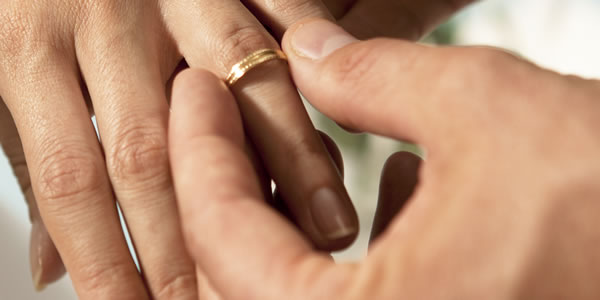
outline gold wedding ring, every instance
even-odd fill
[[[226,82],[229,87],[233,86],[234,84],[249,72],[249,71],[258,66],[269,61],[278,59],[282,60],[287,61],[287,57],[281,50],[269,49],[263,49],[255,52],[249,55],[238,63],[233,66],[230,73],[227,77]]]

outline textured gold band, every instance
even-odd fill
[[[287,57],[282,51],[273,49],[263,49],[255,52],[249,55],[241,61],[232,67],[231,71],[227,77],[226,82],[228,86],[232,86],[240,79],[252,69],[262,64],[272,60],[279,59],[287,61]]]

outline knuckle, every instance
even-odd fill
[[[266,6],[274,15],[283,16],[297,16],[300,14],[308,15],[317,11],[320,9],[320,2],[313,0],[304,0],[288,1],[270,0],[265,1]]]
[[[374,71],[373,69],[376,64],[378,58],[376,48],[374,47],[370,47],[363,43],[361,46],[352,47],[351,51],[345,51],[337,55],[334,54],[333,59],[327,61],[324,69],[327,74],[324,74],[325,78],[329,78],[337,85],[352,89],[353,91],[357,89],[358,84],[365,80]]]
[[[133,276],[138,276],[136,270],[132,267],[130,263],[126,261],[114,260],[115,261],[95,262],[79,269],[77,274],[78,282],[82,283],[82,288],[88,291],[96,291],[110,289],[120,285],[124,282],[126,282]],[[120,298],[121,299],[128,299],[128,297]]]
[[[460,64],[451,70],[462,70],[462,74],[459,74],[466,77],[468,82],[472,80],[482,83],[493,83],[506,78],[506,72],[509,71],[511,65],[514,61],[515,57],[507,52],[497,49],[489,47],[481,47],[477,48],[467,49],[454,62]]]
[[[524,90],[523,82],[532,82],[528,80],[522,80],[528,74],[520,67],[519,59],[510,53],[490,47],[472,47],[468,48],[454,48],[443,50],[447,56],[443,56],[444,61],[437,64],[440,66],[437,80],[440,88],[435,92],[436,98],[435,102],[437,107],[448,115],[461,116],[455,118],[455,122],[449,123],[442,128],[448,133],[458,131],[471,134],[473,129],[482,130],[493,130],[495,122],[505,122],[514,116],[512,106],[523,97],[520,93]],[[496,136],[490,135],[485,135],[477,139],[466,140],[457,137],[452,147],[461,147],[460,151],[467,151],[481,146],[496,145],[498,140]],[[465,147],[470,149],[461,149]]]
[[[327,90],[328,94],[325,98],[336,102],[335,108],[339,110],[345,120],[341,120],[345,126],[356,127],[360,122],[355,119],[359,116],[351,111],[357,106],[350,102],[359,102],[368,101],[372,92],[377,91],[383,88],[384,80],[381,80],[381,74],[377,74],[377,69],[382,66],[378,65],[379,55],[379,47],[372,47],[371,44],[359,44],[339,51],[326,60],[320,72],[317,76],[323,80],[323,86],[335,86],[335,90],[331,89]]]
[[[182,217],[183,220],[189,219],[190,221],[183,221],[182,234],[183,234],[185,247],[190,256],[196,261],[199,261],[208,254],[210,253],[211,247],[209,239],[205,236],[199,234],[198,229],[198,223],[202,224],[204,220],[200,220],[196,218],[198,216],[193,216],[188,211],[189,217]],[[224,223],[217,225],[219,226],[212,229],[220,230]],[[201,216],[205,215],[204,213],[200,213]],[[187,212],[181,212],[185,215]]]
[[[133,180],[142,181],[159,176],[163,176],[168,173],[168,160],[166,134],[163,129],[152,128],[151,126],[135,126],[125,131],[116,137],[114,145],[110,151],[108,157],[108,166],[110,174],[115,179],[121,181]]]
[[[490,47],[483,47],[478,49],[473,53],[475,62],[478,62],[488,67],[498,67],[505,66],[507,61],[511,56],[508,52],[498,49]]]
[[[204,228],[210,223],[211,231],[213,236],[221,236],[226,235],[234,229],[232,224],[236,224],[237,221],[243,218],[249,201],[257,201],[254,199],[243,198],[233,195],[211,197],[203,202],[203,210],[198,210],[182,211],[183,224],[185,224],[182,229],[185,242],[188,253],[197,260],[199,260],[211,251],[212,246],[210,240],[204,235],[199,234],[197,228]],[[219,220],[219,222],[214,222],[214,220]]]
[[[99,189],[103,182],[103,169],[101,164],[91,155],[85,154],[85,151],[78,151],[76,147],[62,147],[62,148],[48,154],[43,157],[39,166],[39,170],[38,200],[46,202],[65,202],[63,200],[79,195],[89,193],[93,193]]]
[[[158,291],[156,299],[187,299],[188,296],[194,295],[197,288],[196,282],[196,278],[195,274],[186,272],[174,275],[169,277],[163,278],[161,282],[157,283]]]
[[[220,59],[225,65],[222,67],[227,71],[235,64],[253,52],[260,49],[277,47],[276,43],[259,28],[254,25],[243,25],[236,23],[232,23],[225,26],[222,33],[223,40],[214,53],[219,53]]]
[[[25,14],[16,13],[12,11],[6,11],[1,13],[0,14],[0,52],[6,57],[15,56],[27,49],[36,49],[36,39],[34,38],[34,28],[28,20]]]
[[[140,28],[145,28],[144,19],[139,12],[144,10],[146,7],[136,7],[142,2],[138,1],[85,1],[79,15],[80,20],[76,29],[75,34],[77,38],[76,48],[81,51],[90,56],[90,59],[101,60],[105,59],[112,53],[118,53],[130,48],[133,41],[140,41],[139,36]]]
[[[44,69],[49,59],[56,56],[60,57],[68,53],[67,44],[61,28],[49,27],[41,21],[52,16],[36,11],[32,12],[23,8],[11,8],[0,11],[0,53],[1,59],[0,64],[5,70],[8,75],[14,73],[14,68],[17,67],[25,72],[35,72],[32,70]]]
[[[449,49],[448,56],[444,56],[444,61],[439,61],[438,68],[437,81],[441,90],[453,94],[460,94],[467,90],[472,97],[439,97],[439,104],[445,106],[446,109],[452,110],[453,106],[460,102],[490,98],[490,95],[495,95],[499,89],[515,81],[519,75],[513,69],[515,57],[509,53],[492,48],[479,48]],[[484,105],[490,101],[479,104]]]

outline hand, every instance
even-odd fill
[[[205,67],[223,77],[237,60],[260,47],[278,47],[259,21],[279,39],[290,24],[301,18],[312,16],[333,18],[330,12],[347,28],[364,37],[387,35],[417,38],[435,23],[470,1],[433,0],[419,1],[328,0],[324,2],[293,0],[272,3],[264,0],[230,1],[110,1],[95,5],[68,0],[57,5],[25,1],[6,1],[0,5],[0,92],[9,108],[0,99],[1,143],[11,162],[29,204],[32,223],[31,248],[32,273],[38,290],[64,273],[61,255],[81,296],[115,292],[111,282],[129,282],[134,295],[141,291],[141,284],[121,233],[113,197],[118,199],[132,234],[150,292],[156,298],[168,297],[173,290],[194,294],[193,271],[181,247],[164,148],[167,112],[164,95],[175,68],[183,56],[190,65]],[[320,249],[340,249],[354,238],[356,219],[343,188],[300,104],[294,88],[281,66],[271,64],[262,71],[251,74],[233,90],[246,105],[242,108],[252,142],[247,151],[252,153],[255,146],[265,159],[266,172],[256,153],[254,160],[264,190],[269,193],[271,176],[278,184],[279,194],[291,208],[291,215]],[[307,214],[305,192],[323,183],[336,190],[350,229],[346,238],[333,240],[321,232]],[[87,111],[96,112],[103,143],[98,145]],[[297,128],[293,135],[281,136],[276,129],[282,125]],[[307,170],[322,170],[319,177],[301,175]],[[286,104],[274,106],[271,102],[287,97]],[[110,266],[115,266],[116,272],[107,272]]]
[[[128,223],[149,291],[156,298],[168,297],[173,292],[193,295],[195,289],[193,269],[181,246],[165,151],[167,110],[165,94],[176,66],[184,57],[190,65],[204,67],[224,77],[233,64],[253,50],[278,46],[262,25],[279,38],[291,23],[306,17],[337,17],[344,26],[362,36],[389,35],[417,38],[420,33],[469,1],[444,0],[418,1],[328,0],[323,2],[296,0],[270,2],[261,0],[233,1],[196,0],[192,1],[125,1],[111,0],[99,2],[64,1],[58,4],[29,1],[4,1],[0,6],[0,92],[8,108],[0,98],[0,142],[8,155],[29,204],[32,223],[31,246],[31,264],[34,283],[39,290],[64,274],[62,255],[81,298],[124,293],[112,283],[128,283],[125,294],[141,295],[143,288],[121,232],[114,201],[118,200]],[[264,190],[270,194],[270,176],[278,183],[279,197],[285,199],[293,217],[320,249],[344,248],[353,238],[356,219],[342,186],[303,110],[294,88],[282,66],[270,63],[263,71],[250,74],[233,89],[245,106],[241,107],[252,142],[247,151],[252,154],[254,146],[265,159],[266,172],[255,153],[254,160]],[[340,206],[347,217],[348,237],[333,240],[320,232],[307,214],[306,193],[318,185],[328,185],[338,192]],[[102,141],[99,145],[87,112],[96,113]],[[285,136],[278,134],[281,127],[296,128]],[[317,171],[318,176],[304,176],[306,171]],[[272,104],[285,98],[285,104]]]
[[[599,299],[600,291],[596,278],[600,275],[600,225],[596,214],[599,209],[600,143],[597,135],[600,130],[599,82],[564,76],[542,69],[502,51],[486,48],[434,48],[397,40],[357,41],[337,27],[323,20],[314,20],[292,27],[282,43],[290,59],[293,77],[300,90],[316,107],[342,125],[390,137],[415,141],[427,150],[427,158],[419,172],[419,183],[412,197],[383,234],[372,245],[369,257],[359,264],[338,265],[315,251],[287,221],[262,203],[255,175],[243,151],[243,136],[233,97],[210,73],[190,70],[178,78],[174,89],[170,144],[173,173],[188,250],[225,299]],[[382,178],[381,201],[401,203],[413,184],[418,163],[408,154],[397,154],[388,162]],[[205,173],[202,169],[219,165],[220,171]],[[227,182],[227,188],[212,188]]]
[[[29,204],[33,226],[31,248],[32,272],[37,289],[63,275],[65,265],[81,299],[196,298],[196,270],[184,247],[172,187],[166,147],[166,135],[169,106],[166,97],[170,78],[183,57],[192,66],[204,67],[224,78],[233,64],[255,50],[278,47],[277,41],[241,2],[232,0],[148,1],[71,1],[58,2],[4,1],[0,4],[0,92],[3,100],[0,110],[2,146],[10,157]],[[354,239],[358,227],[356,217],[337,171],[303,107],[285,64],[273,62],[251,73],[232,88],[241,102],[247,132],[251,138],[247,151],[261,154],[255,160],[265,192],[270,195],[270,180],[274,179],[295,220],[319,249],[343,248]],[[299,17],[299,11],[268,6],[269,1],[244,1],[268,21],[285,25]],[[329,209],[335,209],[345,223],[332,223],[309,212],[321,207],[310,203],[311,195],[319,190],[329,197]],[[143,276],[138,271],[130,255],[119,221],[115,199],[119,202],[136,248]],[[304,5],[303,15],[328,16],[327,10],[319,1]],[[101,140],[100,144],[90,119],[90,111],[96,115]],[[294,129],[281,134],[282,127]]]

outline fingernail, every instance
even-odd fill
[[[43,271],[41,257],[41,245],[40,241],[43,229],[39,222],[34,221],[32,225],[30,253],[30,259],[32,278],[33,284],[36,291],[39,292],[43,291],[46,287],[46,284],[42,282]]]
[[[41,270],[35,273],[34,274],[33,281],[34,287],[36,292],[41,292],[47,287],[46,284],[42,283],[41,280],[42,273]]]
[[[316,191],[312,196],[311,209],[313,220],[318,228],[324,236],[331,240],[335,240],[355,234],[357,229],[347,210],[345,210],[341,198],[333,191],[329,188],[325,187]]]
[[[291,41],[291,45],[295,52],[300,56],[316,60],[327,56],[338,49],[339,49],[358,40],[352,36],[340,27],[328,21],[322,20],[316,20],[300,25],[292,34]]]

